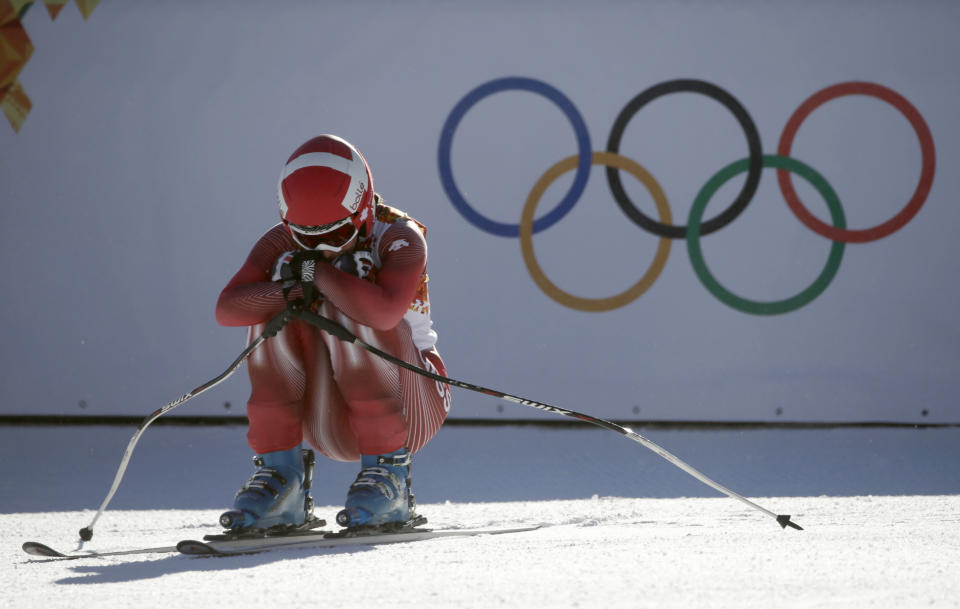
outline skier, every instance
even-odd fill
[[[360,461],[361,471],[347,492],[345,507],[336,517],[341,526],[401,526],[415,517],[410,478],[410,458],[437,433],[450,409],[450,387],[386,362],[297,318],[252,353],[247,363],[252,389],[247,408],[249,423],[248,442],[254,453],[255,473],[236,495],[233,508],[220,516],[223,527],[239,531],[308,525],[313,520],[310,494],[313,452],[300,446],[304,440],[319,453],[337,461]],[[425,226],[388,204],[374,190],[371,173],[365,159],[349,142],[330,134],[309,139],[290,156],[282,171],[277,192],[281,221],[256,242],[245,263],[222,291],[216,307],[217,321],[224,326],[249,326],[248,341],[264,332],[266,322],[285,309],[288,299],[304,298],[304,290],[289,279],[297,278],[297,254],[311,253],[318,259],[312,284],[319,295],[311,310],[342,325],[366,342],[436,374],[446,375],[445,366],[437,350],[427,290]]]

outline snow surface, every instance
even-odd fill
[[[151,428],[145,435],[112,508],[99,521],[92,541],[80,545],[76,537],[104,496],[132,429],[104,427],[78,428],[0,427],[0,459],[5,469],[0,488],[0,579],[3,583],[2,608],[239,607],[684,607],[778,608],[783,607],[960,607],[960,477],[956,476],[960,430],[779,430],[724,432],[639,431],[720,482],[776,513],[790,513],[805,531],[782,530],[772,518],[709,489],[639,445],[603,431],[526,428],[446,428],[414,464],[421,511],[435,528],[477,528],[539,524],[540,530],[501,536],[441,539],[377,547],[284,550],[258,555],[211,558],[156,554],[52,562],[23,554],[19,545],[33,539],[67,552],[166,546],[216,530],[216,518],[251,468],[241,428]],[[321,461],[317,479],[318,515],[331,521],[355,466]]]
[[[76,527],[90,518],[91,511],[0,515],[3,535],[5,597],[17,608],[138,607],[582,607],[741,607],[956,607],[960,601],[960,496],[905,496],[901,497],[775,498],[757,500],[763,505],[791,511],[806,531],[782,530],[773,520],[721,498],[657,499],[605,498],[528,502],[434,504],[421,506],[436,528],[544,524],[545,528],[532,532],[473,538],[441,539],[368,548],[283,550],[257,555],[216,558],[199,558],[162,554],[47,562],[18,553],[23,539],[58,541],[62,550],[76,550]],[[216,514],[208,510],[115,511],[87,547],[106,548],[168,545],[181,538],[195,538],[214,528]],[[333,515],[334,506],[319,511]]]

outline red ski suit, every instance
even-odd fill
[[[361,454],[387,454],[405,446],[412,452],[419,451],[440,428],[450,408],[450,387],[390,363],[350,343],[346,343],[301,320],[294,320],[252,353],[247,362],[252,388],[247,410],[250,425],[247,438],[256,454],[293,448],[305,439],[315,450],[335,460],[358,461]],[[436,337],[430,317],[426,270],[427,250],[424,227],[398,210],[383,205],[378,197],[373,233],[360,240],[355,250],[329,263],[317,262],[314,283],[321,296],[313,310],[344,326],[363,341],[425,369],[445,375],[445,366],[435,347]],[[277,224],[257,241],[244,264],[220,294],[216,309],[217,321],[224,326],[250,326],[248,342],[261,334],[266,322],[286,307],[280,283],[271,280],[278,257],[299,248],[282,224]],[[298,297],[299,286],[289,297]]]

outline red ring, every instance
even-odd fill
[[[827,101],[846,95],[860,94],[875,97],[894,106],[907,118],[918,136],[922,155],[922,165],[920,178],[913,196],[902,210],[888,221],[871,228],[855,230],[837,228],[821,221],[806,209],[794,190],[789,171],[777,169],[777,178],[783,195],[789,207],[802,223],[815,232],[832,240],[847,243],[872,241],[885,237],[899,229],[912,219],[925,202],[931,188],[936,164],[933,138],[927,125],[919,111],[897,92],[877,84],[866,82],[846,82],[830,86],[814,94],[801,104],[787,122],[779,142],[778,151],[779,156],[789,156],[795,134],[800,125],[812,111]]]

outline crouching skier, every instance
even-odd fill
[[[237,493],[232,509],[221,515],[221,524],[232,532],[309,526],[313,519],[310,493],[314,454],[301,443],[334,460],[360,461],[360,473],[347,492],[344,509],[337,514],[337,522],[350,529],[369,526],[402,526],[415,518],[410,472],[411,457],[437,433],[450,409],[450,387],[383,360],[353,344],[344,342],[297,318],[253,352],[247,361],[252,390],[247,407],[249,423],[248,442],[254,453],[255,474]],[[313,284],[320,297],[312,305],[313,311],[346,327],[361,340],[427,370],[446,376],[445,366],[435,346],[427,288],[425,227],[399,210],[387,206],[375,191],[367,162],[350,143],[329,134],[308,140],[291,155],[281,172],[278,193],[281,222],[266,232],[254,245],[245,263],[222,291],[216,307],[217,321],[224,326],[250,326],[248,341],[264,332],[266,322],[287,307],[287,300],[303,296],[299,284],[287,295],[291,258],[300,251],[317,253]]]

